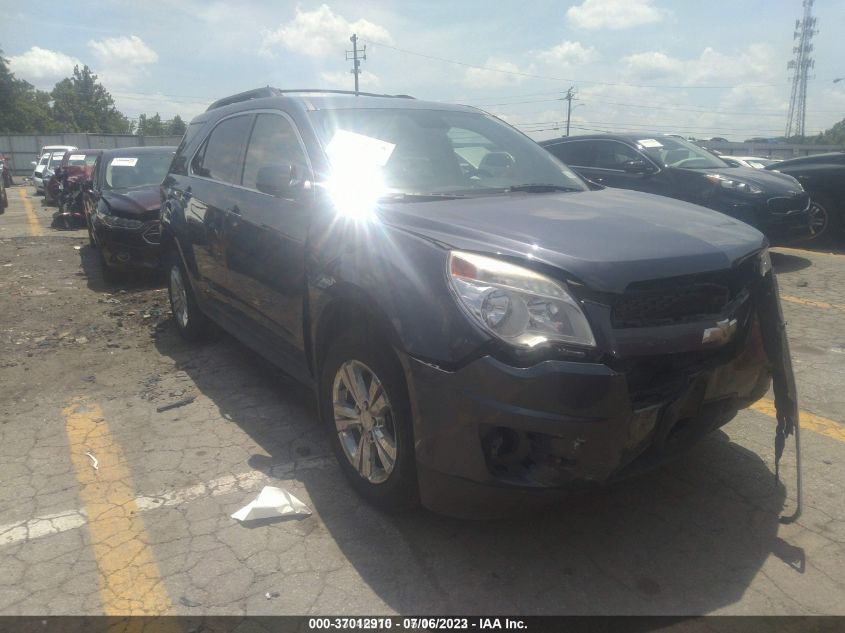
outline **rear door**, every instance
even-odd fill
[[[295,361],[304,360],[303,315],[305,284],[305,245],[313,209],[312,172],[301,137],[292,119],[281,111],[258,111],[256,115],[245,157],[238,209],[230,214],[225,227],[227,278],[231,294],[237,295],[240,307],[255,325],[258,332],[270,335],[280,344],[281,351]],[[258,172],[263,168],[290,170],[292,177],[289,191],[274,195],[260,191]]]
[[[224,231],[228,217],[239,208],[240,182],[243,165],[243,156],[254,115],[247,113],[225,118],[216,125],[194,155],[190,165],[191,183],[191,194],[187,199],[184,212],[190,243],[186,246],[191,249],[197,268],[199,289],[219,306],[233,307],[239,302],[227,282],[227,250]]]

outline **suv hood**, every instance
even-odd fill
[[[381,205],[378,213],[385,223],[437,241],[448,247],[539,261],[567,272],[596,291],[620,293],[632,282],[724,269],[766,245],[765,238],[756,229],[720,213],[665,197],[618,189],[575,193],[547,194],[515,193],[464,199]]]
[[[730,178],[747,182],[757,186],[763,190],[763,195],[769,196],[773,195],[794,194],[800,193],[803,189],[791,176],[787,176],[781,173],[767,170],[742,167],[734,168],[721,168],[694,170],[703,174],[717,174]]]
[[[158,184],[126,189],[119,189],[103,190],[102,198],[109,206],[113,213],[133,219],[151,219],[152,212],[157,212],[161,205],[160,193]]]

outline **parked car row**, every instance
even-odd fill
[[[65,151],[65,168],[93,165],[81,188],[85,222],[107,279],[129,268],[164,268],[176,328],[186,340],[197,341],[213,322],[314,390],[338,463],[355,490],[372,502],[391,509],[419,503],[455,515],[486,513],[505,501],[600,485],[655,467],[693,445],[765,394],[776,371],[777,402],[795,401],[767,240],[752,224],[774,236],[807,226],[808,197],[793,177],[759,170],[733,170],[711,154],[679,138],[588,137],[547,142],[545,150],[506,123],[474,108],[419,101],[410,97],[264,88],[219,100],[191,122],[179,147]]]

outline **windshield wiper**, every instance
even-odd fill
[[[514,192],[518,192],[541,193],[557,191],[572,192],[578,192],[583,190],[578,188],[553,184],[535,183],[528,183],[526,184],[514,185],[508,188],[507,191]]]
[[[388,194],[380,198],[380,200],[391,202],[418,202],[442,200],[448,200],[467,197],[461,194],[437,193],[404,193],[398,193]]]

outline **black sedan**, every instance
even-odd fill
[[[832,236],[845,229],[845,152],[834,152],[786,160],[766,167],[766,169],[790,175],[798,180],[811,197],[810,216],[810,225],[813,236],[817,238]]]
[[[635,135],[613,135],[603,134],[562,138],[543,141],[541,145],[588,180],[603,185],[661,195],[690,202],[716,210],[743,221],[763,232],[773,242],[786,242],[810,236],[809,221],[809,198],[798,181],[789,176],[754,169],[731,167],[717,156],[690,142],[673,136],[641,134]]]
[[[85,205],[90,241],[99,251],[104,278],[111,281],[122,271],[142,269],[155,269],[159,268],[160,220],[160,202],[159,185],[166,174],[175,151],[173,147],[135,147],[105,151],[96,164],[92,182],[87,192]]]

